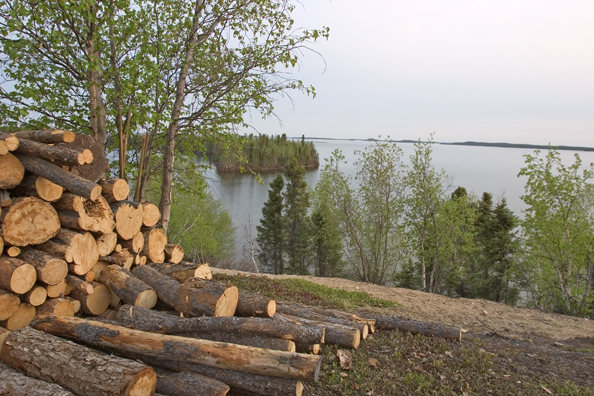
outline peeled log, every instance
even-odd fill
[[[241,334],[253,334],[289,340],[306,344],[315,344],[324,343],[324,329],[318,326],[277,321],[261,318],[219,317],[210,317],[188,318],[126,305],[118,311],[117,321],[123,325],[141,330],[171,334],[183,334],[201,332],[221,332]]]
[[[133,330],[128,328],[74,317],[65,317],[45,316],[36,321],[32,327],[52,334],[66,337],[92,345],[130,352],[158,359],[179,360],[222,368],[287,378],[315,380],[318,375],[322,359],[318,356],[269,350],[225,343]]]
[[[16,371],[6,364],[0,363],[0,395],[21,396],[74,396],[74,394],[66,390],[57,384],[51,383],[26,376],[21,373]]]
[[[277,313],[272,320],[277,320],[281,322],[310,324],[311,325],[319,326],[325,329],[325,344],[337,344],[343,347],[357,349],[360,344],[361,338],[360,331],[356,328],[334,323],[321,322]]]
[[[69,193],[65,193],[59,200],[54,203],[54,206],[58,211],[63,227],[85,231],[96,232],[103,234],[111,233],[114,229],[115,225],[113,213],[107,201],[101,196],[94,201],[88,199],[80,196]]]
[[[66,261],[39,250],[29,247],[23,249],[19,258],[35,267],[38,280],[47,284],[48,285],[55,285],[64,280],[68,272],[68,267]]]
[[[5,242],[17,246],[25,246],[43,243],[55,236],[60,228],[60,222],[57,214],[54,208],[48,203],[38,198],[32,197],[21,197],[13,200],[10,206],[2,211],[0,218],[1,226],[1,236]]]
[[[192,316],[200,316],[204,315],[213,316],[233,316],[237,303],[238,291],[235,286],[226,287],[221,285],[217,285],[213,283],[213,288],[195,289],[196,283],[186,283],[182,284],[171,278],[161,274],[157,270],[145,265],[135,267],[132,273],[137,277],[150,286],[157,292],[159,299],[175,308],[179,312]]]
[[[135,207],[124,201],[114,203],[110,205],[111,209],[115,216],[115,227],[116,231],[121,238],[125,240],[130,240],[139,232],[142,226],[143,212],[142,204]]]
[[[194,372],[173,372],[160,369],[155,371],[157,372],[157,392],[170,396],[194,396],[198,395],[207,396],[223,396],[227,394],[230,388],[225,384],[221,382]]]
[[[19,185],[23,178],[25,173],[25,169],[23,165],[19,159],[10,153],[0,155],[0,189],[11,189]]]
[[[33,286],[37,278],[36,272],[34,267],[17,258],[4,257],[0,257],[0,286],[6,290],[11,291],[17,294],[23,294],[29,291]]]
[[[170,277],[182,283],[191,278],[197,277],[201,279],[210,280],[212,279],[212,274],[208,265],[209,264],[194,264],[186,262],[181,262],[177,264],[163,263],[151,263],[147,264],[161,273]]]
[[[101,187],[91,181],[71,173],[56,165],[50,163],[40,158],[22,154],[17,154],[17,158],[21,161],[26,170],[37,175],[49,180],[74,194],[79,195],[94,201],[98,199],[101,194]]]
[[[176,264],[182,261],[184,257],[184,250],[182,246],[178,244],[173,244],[167,243],[164,248],[165,258],[168,262]]]
[[[423,322],[403,319],[395,316],[377,316],[375,319],[377,328],[380,329],[394,330],[407,331],[413,334],[421,334],[441,337],[447,339],[461,341],[462,336],[462,332],[460,328],[427,322]]]
[[[268,318],[272,318],[276,312],[276,301],[258,294],[240,291],[238,303],[236,311],[236,316],[254,316]]]
[[[111,265],[101,270],[101,282],[108,286],[111,291],[117,295],[127,304],[150,309],[155,306],[157,299],[157,293],[144,282],[132,275],[128,270],[124,269],[117,265]]]
[[[33,306],[26,303],[21,303],[15,313],[11,317],[6,320],[0,321],[0,325],[8,330],[16,330],[16,329],[28,326],[34,318],[36,314],[36,308]]]
[[[97,182],[102,188],[102,193],[108,202],[115,202],[120,201],[127,200],[129,196],[129,186],[127,182],[123,179],[102,179]]]
[[[0,288],[0,320],[5,320],[12,316],[17,311],[20,304],[19,297],[15,294],[9,291]]]
[[[25,327],[10,333],[5,339],[0,353],[3,361],[11,366],[24,371],[26,375],[42,380],[56,383],[76,394],[88,396],[152,395],[156,388],[156,375],[153,369],[139,362],[108,355],[29,327]]]
[[[167,237],[163,230],[156,228],[150,230],[143,233],[144,239],[144,247],[142,251],[144,255],[148,256],[149,260],[154,263],[160,263],[164,262],[165,256],[164,250],[167,243]]]

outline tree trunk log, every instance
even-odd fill
[[[379,316],[375,317],[377,329],[394,330],[407,331],[413,334],[421,334],[435,336],[447,339],[461,341],[462,336],[462,332],[460,328],[442,325],[428,322],[424,322],[412,320],[407,320],[394,316]]]
[[[46,288],[47,297],[50,298],[56,298],[65,293],[67,283],[64,279],[58,283],[54,285],[47,285]]]
[[[29,377],[13,369],[6,364],[0,363],[0,395],[19,396],[75,396],[75,395],[56,384]]]
[[[128,270],[124,269],[117,265],[111,265],[102,270],[101,275],[101,282],[108,286],[111,291],[117,295],[127,304],[145,308],[149,310],[154,307],[157,301],[157,293],[144,282],[132,275]]]
[[[324,329],[318,326],[278,321],[262,318],[213,317],[188,318],[125,305],[118,312],[118,322],[124,325],[141,330],[171,334],[182,334],[200,332],[221,332],[241,334],[251,334],[284,339],[306,344],[313,344],[324,343]]]
[[[101,256],[107,256],[112,253],[115,248],[117,244],[117,232],[110,232],[102,235],[97,238],[97,244],[100,257]]]
[[[0,218],[1,226],[1,236],[5,242],[17,246],[25,246],[42,243],[50,239],[55,236],[60,228],[60,222],[56,211],[49,203],[34,197],[21,197],[13,200],[10,206],[2,211]]]
[[[298,343],[300,344],[296,344],[296,351],[299,353],[307,353],[317,355],[321,352],[321,345],[319,344],[304,344]]]
[[[36,308],[33,306],[26,303],[21,303],[15,313],[11,317],[6,320],[0,321],[0,325],[8,330],[15,330],[22,327],[28,326],[34,318],[36,314]]]
[[[86,294],[92,294],[94,290],[94,289],[93,285],[89,282],[80,278],[77,276],[70,274],[66,275],[66,280],[69,285],[72,285],[72,289],[77,289]]]
[[[75,149],[80,149],[82,150],[87,149],[91,151],[93,159],[92,158],[92,163],[88,163],[70,168],[70,172],[71,172],[83,178],[96,183],[98,181],[103,178],[108,169],[108,162],[105,153],[103,142],[99,143],[97,142],[90,136],[82,134],[76,134],[73,142],[68,144],[68,147]]]
[[[113,232],[115,225],[113,213],[106,199],[102,196],[93,201],[83,197],[69,193],[65,193],[59,200],[54,203],[54,207],[59,210],[60,219],[64,227],[68,228],[105,234]]]
[[[143,212],[143,208],[141,204],[136,207],[132,206],[128,201],[122,201],[111,204],[112,211],[115,215],[115,227],[116,231],[121,238],[125,240],[130,240],[139,232],[142,226]]]
[[[21,252],[21,248],[15,246],[11,246],[6,249],[6,254],[10,257],[14,258],[19,256]]]
[[[61,186],[66,190],[74,194],[79,195],[94,201],[98,199],[101,194],[101,187],[93,182],[71,173],[56,165],[50,163],[40,158],[35,157],[22,154],[17,154],[17,158],[21,161],[26,170],[51,181]]]
[[[18,309],[20,302],[19,297],[15,294],[7,290],[0,289],[0,320],[5,320],[15,314]]]
[[[35,267],[38,280],[48,285],[55,285],[64,280],[68,272],[68,266],[65,260],[53,256],[43,251],[28,247],[23,249],[19,258],[23,261]]]
[[[200,332],[184,333],[183,336],[214,341],[243,345],[259,348],[289,352],[296,352],[296,346],[294,342],[290,340],[259,335],[257,334],[238,334],[230,332],[218,332]]]
[[[74,263],[74,273],[78,275],[83,275],[90,271],[99,258],[99,253],[96,241],[92,234],[88,232],[82,233],[67,229],[61,228],[57,233],[55,238],[62,242],[68,247],[65,253],[65,260],[70,263]]]
[[[167,243],[164,248],[165,258],[168,262],[175,264],[179,263],[183,260],[184,256],[184,250],[182,246],[177,244],[173,244]]]
[[[191,278],[197,277],[201,279],[210,280],[212,279],[210,268],[207,264],[194,264],[186,262],[181,262],[177,264],[161,263],[152,263],[146,264],[149,266],[163,274],[168,276],[182,283]]]
[[[4,143],[3,145],[6,149],[7,151],[2,153],[4,154],[9,151],[15,151],[19,146],[20,142],[18,137],[14,136],[14,134],[9,134],[4,132],[0,132],[0,141]]]
[[[221,382],[194,372],[183,371],[181,372],[176,372],[161,369],[157,370],[157,391],[163,395],[172,396],[194,396],[198,395],[207,396],[223,396],[227,394],[229,390],[229,386]]]
[[[51,315],[62,316],[74,316],[75,311],[75,307],[71,300],[64,298],[53,298],[49,299],[37,309],[37,315],[47,314]]]
[[[29,291],[25,294],[21,296],[22,301],[27,303],[33,306],[38,307],[44,303],[47,298],[47,291],[46,287],[40,285],[36,285]]]
[[[147,256],[150,261],[154,263],[163,263],[165,259],[165,254],[164,250],[167,243],[167,237],[163,230],[158,228],[154,228],[150,230],[143,233],[144,241],[143,254]]]
[[[43,159],[61,166],[64,165],[84,165],[86,162],[85,155],[82,153],[83,149],[75,150],[65,145],[51,145],[37,142],[30,140],[19,138],[19,146],[15,151],[19,153],[28,155]]]
[[[152,395],[156,388],[156,375],[153,369],[141,363],[105,354],[63,339],[26,327],[10,333],[4,341],[0,354],[4,362],[23,371],[29,376],[56,383],[78,395],[98,396],[143,395]]]
[[[84,313],[94,315],[100,315],[109,307],[112,297],[112,293],[106,285],[98,282],[92,282],[93,288],[93,293],[87,294],[77,289],[73,289],[69,295],[72,299],[78,300],[81,304],[81,308]]]
[[[325,344],[337,344],[343,347],[357,349],[360,344],[361,336],[359,329],[341,324],[331,323],[318,321],[277,313],[272,320],[277,320],[282,322],[297,323],[301,323],[320,326],[325,329]]]
[[[143,225],[146,227],[153,227],[159,222],[160,218],[160,212],[158,206],[152,203],[144,201],[146,202],[142,202],[144,215],[143,216]]]
[[[123,179],[102,179],[97,182],[102,188],[102,193],[106,200],[111,203],[120,201],[127,200],[129,196],[129,186],[127,182]]]
[[[114,251],[108,256],[100,256],[99,259],[108,263],[117,265],[125,269],[129,270],[134,262],[134,258],[130,252],[126,249],[123,249],[119,252]]]
[[[12,132],[12,134],[18,138],[26,139],[34,141],[41,143],[51,144],[66,143],[72,143],[75,139],[75,135],[72,131],[58,130],[25,130],[21,131]]]
[[[316,380],[320,369],[321,360],[319,356],[291,353],[197,339],[152,333],[73,317],[65,317],[45,316],[36,321],[33,326],[37,329],[56,335],[64,336],[93,345],[127,351],[155,358],[162,358],[170,360],[184,360],[188,362],[202,364],[220,368],[237,370],[286,378]]]
[[[0,155],[0,189],[10,189],[14,188],[19,185],[23,178],[25,173],[25,169],[22,163],[17,157],[10,153]]]
[[[178,311],[191,316],[233,316],[237,304],[238,294],[238,289],[234,286],[226,287],[219,284],[214,284],[209,288],[198,289],[193,286],[199,286],[195,283],[191,284],[185,283],[181,284],[175,280],[171,278],[161,274],[157,270],[145,265],[135,267],[132,273],[155,290],[162,301],[172,306]]]
[[[0,287],[17,294],[23,294],[28,292],[34,285],[37,278],[35,267],[19,259],[15,258],[5,257],[4,256],[0,258]]]
[[[139,253],[143,251],[145,241],[144,240],[144,236],[143,232],[139,231],[132,239],[128,240],[124,240],[120,241],[120,243],[123,248],[127,248],[130,252],[137,253]]]
[[[237,309],[235,314],[238,316],[248,316],[246,317],[254,316],[266,318],[272,318],[276,312],[276,301],[254,293],[240,291]]]
[[[56,202],[62,195],[63,191],[62,187],[42,177],[33,174],[27,171],[21,182],[13,191],[16,196],[34,196],[49,202]]]

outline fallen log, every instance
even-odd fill
[[[128,201],[120,201],[111,204],[110,206],[115,218],[115,228],[118,235],[125,240],[130,240],[139,232],[142,226],[143,216],[143,209],[142,205],[138,205],[135,207]]]
[[[59,200],[54,203],[54,206],[58,211],[63,227],[84,231],[88,231],[103,234],[108,234],[113,232],[115,225],[113,213],[108,203],[104,197],[100,195],[94,202],[88,199],[71,193],[65,193]]]
[[[325,344],[337,344],[343,347],[348,348],[357,349],[360,344],[361,336],[359,329],[341,324],[317,321],[278,313],[270,320],[292,323],[301,323],[319,326],[325,329]]]
[[[462,335],[462,331],[460,328],[427,322],[403,319],[395,316],[376,316],[374,318],[378,329],[406,331],[415,334],[421,334],[435,336],[447,339],[461,341]]]
[[[26,303],[20,303],[18,308],[16,312],[6,320],[0,321],[0,325],[8,330],[15,330],[29,325],[34,318],[36,314],[36,307],[33,306]]]
[[[157,293],[148,285],[133,275],[128,270],[124,269],[117,265],[110,265],[102,270],[100,280],[114,293],[126,303],[149,310],[154,307],[157,301]]]
[[[179,372],[170,371],[162,369],[156,370],[157,376],[157,391],[163,395],[172,396],[194,396],[198,395],[207,396],[223,396],[227,394],[229,390],[229,386],[221,382],[194,372],[183,371]]]
[[[321,366],[321,360],[319,356],[268,350],[239,345],[160,334],[130,329],[124,327],[73,317],[42,316],[31,325],[35,328],[56,335],[66,337],[92,345],[115,349],[135,353],[154,358],[163,358],[169,360],[181,360],[220,368],[237,370],[286,378],[316,380]]]
[[[178,244],[167,243],[164,248],[165,257],[166,261],[175,264],[179,263],[183,260],[184,256],[184,250],[182,246]]]
[[[74,394],[66,390],[62,387],[56,384],[40,380],[26,376],[3,363],[0,363],[0,395],[21,396],[74,396]]]
[[[314,344],[325,343],[325,332],[323,328],[306,324],[298,324],[261,318],[219,317],[208,317],[188,318],[126,305],[118,311],[117,319],[120,324],[141,330],[170,334],[184,334],[200,332],[204,333],[213,332],[222,332],[240,334],[251,334],[283,339],[306,344]]]
[[[0,235],[5,242],[19,247],[43,243],[56,235],[60,228],[60,222],[56,210],[48,203],[36,197],[20,197],[12,200],[12,204],[2,211],[0,218],[1,226]]]
[[[173,307],[179,312],[192,316],[200,316],[204,315],[213,316],[232,316],[236,310],[238,295],[238,289],[234,286],[224,286],[213,282],[213,284],[199,289],[197,282],[189,283],[186,282],[182,284],[171,278],[160,273],[156,270],[146,265],[135,267],[132,272],[135,276],[150,286],[157,292],[159,299]]]
[[[61,186],[66,190],[72,193],[89,199],[93,201],[97,200],[101,194],[101,187],[93,182],[89,180],[76,175],[69,172],[56,165],[50,163],[40,158],[18,153],[17,157],[28,171]]]
[[[94,289],[93,285],[89,282],[80,278],[80,277],[70,274],[69,273],[66,277],[66,282],[73,287],[71,288],[73,289],[77,289],[84,293],[89,294],[93,293]]]
[[[313,354],[318,356],[321,351],[321,345],[319,344],[303,344],[299,343],[298,345],[296,342],[296,351],[300,353],[308,353]]]
[[[17,157],[10,153],[7,153],[0,155],[0,189],[10,189],[14,188],[19,185],[23,178],[25,173],[25,169],[22,163]]]
[[[27,375],[38,379],[56,383],[78,395],[98,396],[143,395],[152,395],[156,388],[156,375],[153,369],[139,362],[105,354],[29,327],[24,327],[9,334],[4,341],[0,353],[3,362],[22,371]]]
[[[148,263],[147,265],[155,269],[164,275],[166,275],[182,283],[189,279],[194,277],[207,280],[212,280],[212,274],[208,265],[209,264],[194,264],[186,262],[181,262],[177,264],[163,263]]]
[[[97,182],[102,188],[102,194],[106,199],[109,203],[120,201],[127,200],[129,195],[129,186],[127,182],[123,179],[102,179]]]
[[[22,249],[19,259],[35,267],[38,280],[48,285],[55,285],[64,280],[68,272],[68,266],[65,260],[59,258],[51,255],[43,251],[28,247]]]
[[[254,316],[268,318],[272,318],[276,312],[276,301],[258,294],[241,291],[240,290],[238,304],[236,311],[236,316]]]
[[[5,320],[12,316],[17,311],[20,304],[19,297],[15,294],[7,290],[0,289],[0,320]]]
[[[2,256],[0,259],[0,287],[17,294],[23,294],[29,291],[35,283],[37,277],[35,268],[31,265],[19,259]]]
[[[144,245],[142,253],[147,256],[150,261],[154,263],[163,263],[165,259],[165,254],[164,250],[167,243],[167,237],[163,230],[158,228],[154,228],[150,230],[143,233],[144,239]]]

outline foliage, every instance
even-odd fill
[[[344,262],[342,256],[342,249],[343,245],[340,235],[339,225],[325,199],[325,196],[321,190],[316,188],[314,209],[311,215],[312,249],[313,262],[316,276],[327,277],[341,277],[343,273]]]
[[[260,220],[260,225],[256,226],[257,232],[257,236],[256,240],[260,248],[260,252],[258,258],[262,266],[263,271],[275,274],[283,274],[285,269],[284,264],[285,232],[283,213],[284,205],[282,192],[284,188],[284,180],[282,175],[278,174],[271,184],[268,194],[268,201],[265,202],[262,211],[262,217]]]
[[[286,245],[285,250],[287,257],[287,272],[293,274],[308,274],[308,267],[310,260],[310,220],[308,214],[310,203],[310,194],[307,183],[304,178],[306,171],[303,166],[298,165],[297,160],[293,158],[284,173],[287,180],[287,186],[284,196],[284,212],[286,231]]]

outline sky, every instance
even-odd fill
[[[318,95],[313,99],[301,93],[290,93],[291,98],[279,98],[275,105],[276,117],[262,120],[255,114],[249,121],[259,133],[332,138],[373,138],[389,136],[393,139],[426,139],[433,131],[436,142],[477,141],[586,146],[594,148],[594,0],[366,0],[300,0],[293,15],[296,28],[330,27],[330,39],[317,41],[310,46],[316,52],[304,52],[298,69],[292,71],[294,77],[314,86]]]

